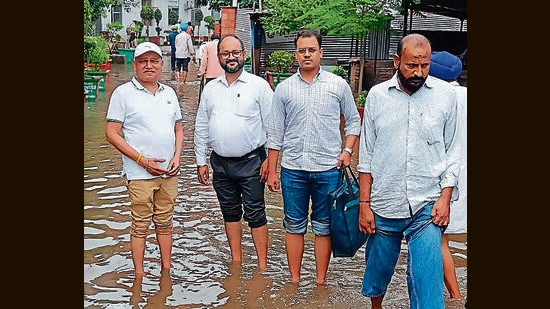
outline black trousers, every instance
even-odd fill
[[[261,182],[260,168],[267,156],[263,145],[249,153],[241,157],[221,157],[213,151],[210,158],[210,162],[213,172],[213,187],[217,195],[224,221],[229,222],[238,222],[243,218],[248,224],[250,228],[260,227],[267,224],[267,220],[265,210],[265,200],[264,195],[265,183]]]

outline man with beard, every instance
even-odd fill
[[[194,141],[198,181],[204,185],[208,185],[210,180],[207,159],[209,147],[211,147],[210,162],[213,171],[212,181],[220,206],[231,253],[231,263],[241,263],[243,258],[241,245],[242,235],[242,218],[249,224],[256,253],[258,269],[263,270],[267,269],[268,230],[265,208],[264,190],[267,177],[267,165],[265,144],[267,139],[267,125],[270,119],[273,91],[266,80],[243,70],[246,55],[243,42],[236,35],[226,35],[219,41],[217,51],[219,63],[225,72],[204,86],[195,122]]]
[[[455,93],[447,83],[428,75],[430,68],[431,44],[427,38],[419,34],[411,34],[402,38],[393,59],[397,72],[391,79],[373,86],[367,95],[360,138],[358,171],[360,183],[360,208],[359,227],[362,232],[369,234],[365,255],[366,265],[361,291],[363,295],[371,298],[371,308],[382,308],[382,301],[391,278],[400,253],[402,238],[406,240],[408,248],[407,267],[407,278],[410,308],[435,309],[444,309],[443,266],[441,243],[442,234],[449,222],[451,192],[456,185],[459,172],[460,146],[456,139],[457,117],[457,101]]]

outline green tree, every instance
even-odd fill
[[[146,34],[148,38],[149,36],[149,24],[150,26],[152,20],[154,17],[154,12],[151,6],[143,6],[140,12],[140,18],[141,16],[143,22],[146,26]]]
[[[271,16],[261,18],[263,29],[269,34],[285,34],[302,29],[318,29],[323,35],[352,36],[360,40],[360,73],[359,80],[363,79],[363,69],[366,51],[366,44],[369,31],[387,29],[389,21],[393,19],[391,10],[398,10],[401,0],[275,0],[266,0],[263,7],[270,12]],[[362,83],[359,83],[359,94],[362,90]]]
[[[153,16],[156,22],[156,25],[159,26],[160,21],[162,18],[162,14],[161,10],[157,8],[156,10],[155,8],[155,12],[154,10]]]
[[[91,18],[92,12],[92,8],[90,3],[89,0],[84,0],[84,33],[85,35],[91,33],[91,29],[92,23]]]
[[[173,25],[176,24],[179,18],[179,16],[178,11],[174,9],[175,10],[170,10],[169,17],[168,16],[168,21],[169,25]]]
[[[197,10],[194,10],[194,20],[195,24],[200,25],[200,22],[203,20],[204,16],[203,12],[199,9],[195,9]]]
[[[215,25],[220,23],[219,22],[219,21],[215,19],[211,16],[210,15],[203,18],[206,24],[206,28],[207,28],[209,32],[211,32],[215,29]]]

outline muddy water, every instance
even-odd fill
[[[195,77],[196,68],[191,63],[188,84],[179,84],[171,79],[170,73],[163,73],[162,80],[177,90],[183,114],[185,137],[178,196],[174,216],[173,268],[169,274],[161,273],[158,247],[153,233],[147,239],[145,261],[146,275],[142,278],[135,278],[131,259],[129,237],[130,218],[128,194],[121,176],[121,156],[104,138],[105,116],[110,94],[115,87],[132,76],[131,65],[113,64],[104,93],[100,93],[98,101],[84,104],[84,308],[353,308],[370,308],[370,300],[359,293],[364,267],[364,248],[353,258],[332,258],[326,286],[316,286],[315,281],[315,265],[313,255],[313,238],[311,233],[307,233],[301,281],[299,285],[289,285],[282,225],[282,205],[280,193],[266,191],[269,232],[269,269],[262,273],[255,272],[255,255],[249,228],[243,223],[243,266],[230,266],[227,262],[230,255],[215,194],[211,186],[202,186],[196,180],[192,139],[199,84]],[[406,247],[403,242],[403,252],[384,301],[385,308],[409,308],[406,284]],[[460,235],[451,242],[462,293],[466,296],[467,266],[466,235]],[[446,308],[463,308],[463,303],[449,300],[446,292]],[[164,72],[169,72],[169,56],[165,56]]]

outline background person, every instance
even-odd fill
[[[188,28],[188,24],[183,24],[179,27],[182,31],[177,35],[175,39],[176,53],[176,69],[177,73],[176,75],[176,79],[181,82],[186,82],[187,77],[189,69],[189,63],[192,57],[194,57],[195,52],[191,37],[186,31]]]
[[[453,189],[453,195],[457,195],[455,200],[451,201],[449,223],[443,235],[442,246],[444,273],[444,282],[451,299],[462,299],[462,297],[456,275],[455,266],[449,246],[449,235],[467,233],[467,88],[459,85],[457,79],[462,72],[462,62],[460,58],[445,51],[433,53],[431,58],[429,74],[450,83],[455,91],[457,96],[457,141],[460,145],[461,150],[460,167],[457,186]]]
[[[216,78],[220,76],[224,73],[224,70],[220,64],[218,53],[219,36],[216,34],[212,34],[210,38],[212,40],[205,44],[202,58],[201,65],[199,69],[198,76],[205,76],[205,84]]]
[[[208,148],[211,147],[210,163],[213,171],[212,183],[218,199],[223,217],[225,230],[229,243],[232,263],[242,263],[242,219],[248,223],[257,256],[258,270],[267,270],[268,230],[264,196],[265,182],[267,178],[267,164],[265,147],[267,124],[269,123],[273,91],[266,80],[243,70],[245,55],[243,42],[236,35],[226,35],[219,42],[219,62],[226,73],[205,85],[195,121],[194,142],[198,181],[204,185],[209,185],[209,172],[207,161]]]
[[[170,59],[171,69],[175,78],[178,78],[174,75],[177,75],[176,58],[176,44],[175,39],[178,33],[178,29],[176,25],[172,25],[174,26],[171,26],[171,33],[169,34],[167,39],[170,45],[171,49]]]
[[[161,49],[155,43],[145,42],[137,46],[134,53],[133,68],[135,75],[130,81],[120,85],[113,90],[106,115],[106,140],[122,154],[123,169],[129,194],[132,223],[130,230],[130,241],[132,258],[136,274],[144,274],[144,260],[145,242],[151,222],[153,222],[159,247],[163,269],[171,268],[172,237],[174,204],[178,191],[177,175],[180,169],[180,159],[183,143],[182,117],[178,98],[174,89],[158,81],[162,71],[163,63]]]
[[[382,302],[400,254],[402,238],[406,240],[408,248],[407,279],[410,308],[435,309],[444,309],[443,264],[441,250],[442,234],[449,221],[449,210],[452,190],[456,186],[459,169],[459,150],[455,132],[457,124],[457,104],[454,92],[440,80],[427,75],[430,68],[431,44],[427,38],[419,34],[409,34],[401,39],[393,59],[396,72],[391,79],[373,86],[367,94],[359,146],[359,158],[360,206],[359,227],[362,232],[369,234],[365,251],[365,268],[361,293],[371,299],[371,308],[382,308]]]
[[[273,114],[268,133],[268,155],[269,159],[268,188],[272,191],[282,190],[284,215],[283,224],[286,231],[285,244],[291,283],[299,283],[304,249],[304,236],[307,232],[308,218],[310,218],[315,239],[316,283],[325,284],[332,249],[330,233],[330,200],[328,193],[338,188],[340,173],[337,167],[350,164],[354,145],[360,132],[360,118],[350,86],[344,79],[321,68],[320,63],[322,56],[322,38],[320,34],[312,30],[299,31],[294,41],[296,58],[300,66],[297,72],[283,81],[276,87],[273,97]],[[345,118],[345,147],[342,151],[342,139],[340,129],[340,114]],[[278,152],[282,152],[280,181],[277,172]]]

